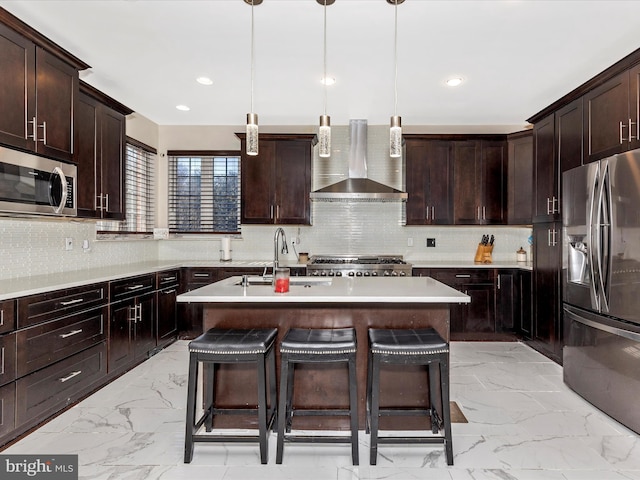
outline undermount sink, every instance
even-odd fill
[[[307,287],[316,286],[329,286],[333,283],[331,278],[321,277],[295,276],[290,278],[290,285],[303,286]],[[247,279],[248,286],[268,285],[272,285],[272,277],[270,276],[262,277],[264,276],[248,276]],[[242,280],[240,280],[234,284],[242,287]]]

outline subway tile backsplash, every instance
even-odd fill
[[[478,226],[464,227],[404,226],[404,207],[402,203],[312,202],[312,226],[284,226],[290,245],[287,261],[296,261],[296,252],[304,251],[312,254],[400,254],[413,263],[421,261],[472,261],[477,245],[483,234],[494,234],[495,238],[494,261],[515,261],[516,250],[522,245],[528,252],[528,239],[532,230],[527,227],[508,227]],[[181,238],[166,240],[130,240],[96,241],[94,222],[45,219],[24,219],[0,217],[0,279],[86,269],[105,266],[150,261],[219,261],[220,237]],[[388,159],[388,126],[368,126],[368,177],[396,188],[403,188],[401,161]],[[312,189],[316,189],[345,178],[348,173],[349,135],[348,126],[332,127],[333,156],[327,160],[314,157]],[[241,238],[232,238],[232,260],[271,260],[273,256],[273,237],[276,226],[243,225]],[[73,250],[65,251],[66,237],[73,238]],[[426,248],[426,238],[436,239],[436,248]],[[85,252],[81,245],[85,239],[89,241],[90,250]],[[294,238],[297,245],[290,246]],[[413,246],[407,246],[411,239]]]

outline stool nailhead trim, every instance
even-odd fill
[[[372,349],[372,353],[376,354],[395,355],[433,355],[437,354],[448,353],[450,349],[443,349],[420,351],[396,351],[390,350]]]
[[[281,348],[281,353],[294,354],[309,354],[326,355],[347,354],[356,352],[356,349],[348,348],[344,349],[330,350],[324,350],[320,351],[311,349],[311,350],[287,349]]]
[[[261,354],[265,353],[265,349],[253,350],[236,350],[238,351],[220,350],[198,349],[194,348],[189,350],[191,354],[192,353],[214,354],[219,355],[233,355],[242,354],[246,355],[255,354]]]

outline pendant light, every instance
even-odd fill
[[[262,3],[262,0],[243,0],[251,6],[251,113],[247,113],[246,134],[246,154],[252,156],[258,155],[258,147],[259,143],[258,132],[258,115],[253,112],[254,88],[254,12],[253,7]]]
[[[319,157],[325,158],[330,157],[331,151],[331,135],[330,118],[327,114],[327,73],[326,68],[327,60],[327,44],[326,40],[327,36],[326,29],[326,7],[334,3],[336,0],[317,0],[318,3],[323,6],[324,12],[324,29],[323,33],[324,37],[323,50],[323,64],[324,72],[323,76],[324,94],[324,114],[320,116],[318,137],[319,149]]]
[[[394,20],[394,100],[394,114],[390,120],[390,158],[399,158],[402,154],[402,140],[401,117],[397,115],[397,34],[397,6],[405,1],[403,0],[388,0],[386,1],[394,6],[395,17]]]

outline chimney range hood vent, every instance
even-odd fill
[[[312,201],[338,202],[347,202],[351,201],[362,202],[391,202],[406,201],[408,197],[407,193],[367,178],[367,120],[350,120],[350,136],[349,175],[346,179],[313,192],[309,195]]]

